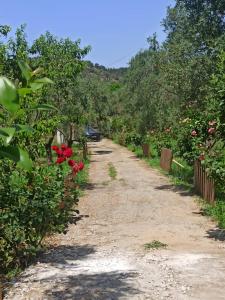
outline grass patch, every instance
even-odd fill
[[[147,250],[151,250],[152,249],[154,250],[164,248],[164,249],[168,247],[168,245],[157,240],[152,240],[154,241],[144,244],[144,248]]]
[[[203,212],[203,214],[211,217],[216,221],[218,222],[218,226],[222,229],[225,229],[225,203],[224,199],[217,199],[215,205],[213,205],[209,204],[204,201],[201,201],[202,208]]]
[[[113,164],[111,163],[109,163],[108,166],[109,170],[108,168],[109,174],[109,175],[111,178],[111,179],[115,180],[117,175],[117,172]]]

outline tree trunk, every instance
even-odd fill
[[[48,141],[45,145],[46,152],[47,156],[47,160],[48,164],[51,164],[53,161],[52,157],[52,153],[51,146],[55,136],[56,132],[56,130],[52,132],[52,136],[50,137]]]
[[[85,159],[87,159],[88,151],[87,143],[85,140],[83,143],[83,159],[87,160]]]
[[[69,132],[68,143],[68,147],[72,147],[73,141],[73,125],[71,122],[69,125]]]

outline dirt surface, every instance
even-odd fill
[[[89,144],[91,152],[90,183],[85,195],[81,200],[79,206],[81,218],[77,225],[70,225],[68,234],[55,236],[56,244],[54,248],[43,255],[37,263],[29,267],[14,284],[6,298],[18,300],[67,299],[87,300],[100,299],[104,300],[129,299],[191,299],[214,300],[225,299],[225,249],[224,236],[208,218],[202,216],[193,196],[172,186],[168,179],[135,157],[132,153],[108,140]],[[167,249],[146,250],[143,245],[154,240],[159,241],[168,245]],[[117,177],[113,180],[109,175],[109,163],[113,164],[117,172]]]

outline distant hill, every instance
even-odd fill
[[[88,61],[86,61],[87,66],[84,71],[85,75],[94,75],[99,77],[99,79],[101,79],[105,81],[118,81],[122,79],[122,78],[125,74],[127,70],[128,69],[124,67],[118,68],[107,68],[104,66],[97,64],[98,63],[94,64],[92,62]]]

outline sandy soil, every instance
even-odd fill
[[[100,299],[104,300],[129,299],[191,299],[214,300],[225,299],[225,251],[224,234],[216,228],[215,224],[207,218],[202,216],[193,196],[172,186],[168,179],[157,171],[150,168],[126,149],[115,144],[108,140],[104,140],[98,143],[90,143],[89,147],[91,151],[90,183],[85,195],[81,200],[79,206],[81,218],[77,225],[71,224],[67,235],[59,235],[55,237],[55,247],[44,254],[36,264],[32,265],[20,276],[6,296],[6,300],[45,300],[68,299],[87,300]],[[167,249],[146,250],[143,245],[155,240],[168,244]],[[114,181],[109,177],[108,163],[112,163],[116,169],[117,176]]]

